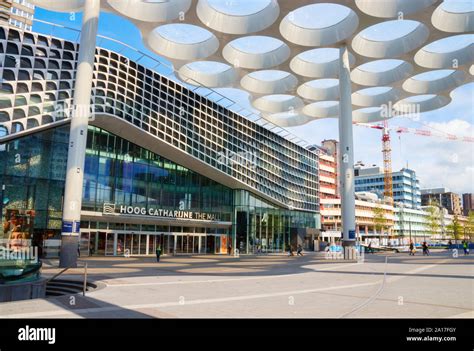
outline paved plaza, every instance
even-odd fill
[[[0,304],[0,317],[15,318],[201,318],[281,318],[474,318],[474,257],[461,255],[456,258],[448,251],[435,251],[429,257],[379,253],[366,256],[363,263],[351,262],[328,262],[323,256],[309,252],[303,257],[289,257],[281,255],[243,256],[238,258],[230,256],[186,256],[164,257],[159,264],[151,257],[103,257],[83,258],[81,262],[87,262],[89,278],[100,287],[84,296],[79,295],[59,297]],[[57,262],[45,262],[44,275],[51,276],[60,270],[49,265]],[[76,269],[68,273],[67,278],[81,279],[82,269]]]

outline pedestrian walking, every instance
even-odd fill
[[[288,257],[293,256],[294,256],[293,249],[291,245],[288,245]]]
[[[409,255],[414,256],[415,254],[415,248],[413,242],[410,242],[409,249]]]
[[[160,258],[162,250],[161,251],[161,246],[157,246],[156,250],[156,254],[157,262],[160,262]]]
[[[467,241],[463,241],[463,245],[464,255],[468,255],[469,254],[469,250],[468,243]]]
[[[428,256],[430,255],[429,250],[428,244],[425,242],[423,242],[422,247],[423,252],[423,256],[426,256],[424,255]]]
[[[372,242],[369,242],[369,244],[367,248],[368,249],[367,251],[373,254],[374,254],[374,249],[372,247]]]
[[[325,248],[325,251],[328,252],[330,251],[330,244],[328,243]]]
[[[298,245],[297,250],[297,256],[304,256],[302,252],[303,249],[301,245]]]

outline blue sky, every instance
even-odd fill
[[[422,187],[435,187],[444,186],[457,193],[474,192],[474,144],[450,141],[437,137],[427,137],[410,134],[397,135],[392,132],[392,155],[393,169],[397,170],[407,165],[415,170],[419,176]],[[388,123],[392,126],[403,126],[431,130],[439,130],[461,136],[469,136],[474,137],[474,82],[457,89],[452,102],[447,106],[434,112],[422,113],[418,122],[399,117],[394,118]],[[169,65],[167,61],[150,52],[143,44],[140,33],[136,27],[129,21],[112,14],[102,12],[99,23],[99,34],[119,40],[153,56]],[[381,140],[381,131],[359,127],[354,127],[355,160],[370,164],[382,165]],[[318,144],[325,139],[338,139],[338,125],[336,119],[326,119],[312,122],[300,127],[287,129],[310,143]],[[67,27],[80,29],[82,17],[80,13],[71,14],[51,12],[37,7],[35,15],[37,19],[56,23]],[[55,28],[51,33],[51,26],[44,25],[36,22],[33,30],[76,41],[79,33],[68,30]],[[112,44],[98,39],[98,46]],[[117,49],[112,46],[108,46],[109,49]]]

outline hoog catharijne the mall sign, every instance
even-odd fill
[[[124,205],[116,206],[115,204],[105,203],[104,202],[103,211],[104,214],[113,214],[136,215],[158,217],[170,218],[177,219],[191,219],[198,220],[217,221],[221,218],[218,214],[212,213],[197,212],[184,210],[175,210],[156,208],[149,208],[137,206],[128,206]]]

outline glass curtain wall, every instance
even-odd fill
[[[290,244],[295,245],[298,229],[311,228],[316,228],[318,215],[314,212],[307,212],[286,210],[276,207],[248,192],[243,190],[238,190],[234,192],[235,219],[234,224],[236,239],[236,245],[240,252],[245,253],[274,252],[284,252]]]
[[[88,134],[83,191],[83,209],[102,213],[104,203],[114,203],[117,208],[121,205],[181,210],[216,214],[219,220],[232,222],[234,226],[232,234],[236,236],[237,246],[241,253],[262,252],[282,252],[295,237],[300,228],[316,228],[316,213],[281,209],[244,190],[233,190],[121,138],[96,127],[90,127]],[[65,173],[67,161],[68,126],[29,135],[0,147],[0,183],[5,185],[2,202],[2,222],[6,229],[11,221],[22,221],[22,231],[27,239],[42,241],[46,239],[60,239],[60,233]],[[162,236],[160,240],[166,252],[171,252],[175,246],[186,252],[223,253],[234,244],[229,230],[202,228],[203,236],[191,235],[176,243],[173,236]],[[90,228],[90,252],[115,250],[106,246],[107,240],[102,223],[93,224]],[[140,252],[156,246],[155,240],[151,243],[139,237],[120,236],[117,240],[117,252],[129,247]],[[10,237],[9,229],[0,233],[0,239]],[[108,230],[123,230],[123,224],[116,224]],[[127,226],[127,230],[135,231],[140,229]],[[35,243],[42,250],[41,243]]]
[[[85,167],[84,194],[83,208],[94,211],[102,211],[103,203],[112,202],[118,207],[122,205],[135,206],[147,208],[154,207],[176,210],[176,209],[217,214],[220,221],[231,221],[232,211],[232,200],[233,190],[149,151],[130,142],[98,128],[90,127],[88,134],[87,151]]]
[[[202,212],[215,214],[218,220],[231,222],[233,210],[233,190],[207,178],[108,132],[91,126],[88,133],[83,190],[83,210],[102,212],[104,203],[113,203],[118,207],[122,205]],[[45,239],[60,239],[60,234],[62,211],[62,201],[67,160],[69,125],[27,136],[0,146],[0,184],[5,185],[5,190],[1,193],[2,203],[0,221],[5,228],[14,226],[19,228],[18,223],[22,222],[21,231],[25,239],[32,240],[35,232],[39,242]],[[13,230],[6,229],[0,232],[0,239],[9,240]],[[147,241],[141,240],[134,246],[143,251]],[[105,237],[98,241],[100,249],[104,249]],[[169,239],[167,243],[169,247],[173,247]],[[193,237],[192,246],[197,246]],[[202,245],[202,250],[206,250],[207,245]]]

